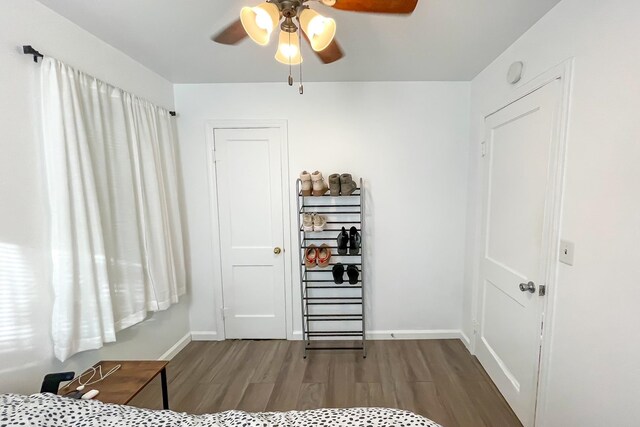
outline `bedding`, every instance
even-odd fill
[[[26,426],[33,427],[135,427],[326,427],[440,427],[428,419],[410,412],[396,409],[371,408],[325,409],[302,411],[255,413],[248,413],[241,411],[228,411],[214,414],[192,415],[170,411],[156,411],[120,405],[105,404],[98,401],[70,399],[50,394],[36,394],[29,396],[8,394],[0,396],[0,427]]]

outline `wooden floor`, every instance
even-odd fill
[[[300,410],[327,407],[335,408],[373,406],[406,409],[425,416],[447,427],[463,426],[476,427],[522,426],[475,358],[471,356],[459,340],[385,341],[369,341],[369,356],[363,360],[361,352],[313,352],[306,360],[302,358],[303,343],[299,341],[231,341],[217,342],[192,342],[167,365],[171,409],[198,414],[237,409],[250,412]],[[157,409],[161,408],[160,382],[157,378],[130,403],[135,406]]]

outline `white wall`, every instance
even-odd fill
[[[472,81],[471,135],[469,187],[470,191],[468,242],[471,248],[477,242],[478,176],[479,143],[483,138],[483,116],[512,96],[515,89],[505,82],[508,65],[517,60],[526,62],[526,82],[570,57],[575,57],[574,83],[571,105],[565,192],[562,222],[562,237],[575,242],[575,266],[560,265],[552,343],[552,351],[547,404],[539,426],[636,426],[640,417],[638,399],[640,344],[637,339],[640,320],[640,87],[638,80],[640,73],[640,3],[636,0],[564,0]],[[471,333],[473,259],[470,255],[467,261],[465,287],[465,332]]]
[[[376,338],[390,338],[388,332],[408,331],[411,336],[431,336],[434,331],[444,330],[458,337],[462,319],[462,283],[463,277],[469,99],[469,83],[325,83],[307,84],[304,97],[285,84],[235,84],[177,85],[175,89],[186,192],[190,247],[190,269],[192,288],[190,315],[192,330],[213,338],[218,331],[215,312],[222,302],[214,300],[214,283],[211,226],[208,186],[205,121],[215,119],[288,119],[291,195],[292,239],[285,253],[296,256],[295,211],[295,181],[301,170],[322,170],[327,177],[330,173],[347,172],[365,179],[370,197],[368,208],[371,258],[367,260],[371,276],[368,310],[368,327]],[[293,262],[293,295],[294,325],[288,325],[289,331],[300,331],[298,268]]]
[[[19,48],[23,44],[31,44],[42,52],[56,57],[80,69],[168,108],[173,106],[173,92],[171,84],[118,51],[33,0],[3,0],[0,5],[0,392],[38,392],[43,374],[64,369],[81,370],[101,359],[157,358],[188,333],[187,303],[183,302],[164,313],[159,313],[147,321],[118,334],[118,342],[97,351],[87,352],[74,357],[63,365],[54,360],[50,338],[51,294],[49,282],[49,267],[48,218],[39,123],[39,90],[38,67],[31,58],[21,54]]]

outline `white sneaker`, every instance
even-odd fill
[[[304,213],[303,216],[303,222],[302,220],[303,226],[303,230],[307,232],[314,231],[314,214],[310,213]]]
[[[315,214],[313,218],[313,225],[314,231],[319,231],[317,232],[323,231],[326,224],[326,219],[325,217],[318,214]]]

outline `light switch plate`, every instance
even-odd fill
[[[560,262],[568,265],[573,266],[574,262],[574,243],[568,241],[562,240],[560,244],[560,253],[559,258]]]

